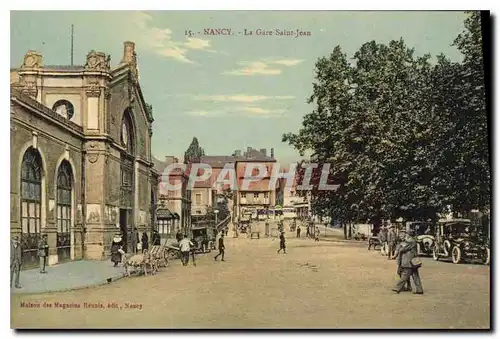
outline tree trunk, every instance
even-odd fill
[[[347,223],[344,221],[342,221],[344,233],[344,237],[347,241],[348,238],[347,237]]]
[[[351,239],[352,237],[352,224],[350,220],[349,222],[349,226],[348,235],[348,239]]]

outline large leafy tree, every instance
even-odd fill
[[[437,65],[431,66],[429,55],[416,57],[413,50],[405,45],[404,40],[392,41],[387,45],[370,42],[364,44],[354,55],[350,64],[338,45],[328,57],[320,58],[316,64],[316,76],[310,101],[317,107],[304,117],[302,127],[297,134],[287,133],[282,138],[302,153],[312,152],[311,160],[320,164],[329,163],[331,180],[340,185],[338,191],[323,191],[313,188],[312,197],[314,211],[321,215],[328,214],[345,222],[356,220],[371,220],[377,224],[383,218],[425,219],[434,218],[450,204],[457,211],[467,211],[473,208],[485,208],[489,207],[490,181],[481,34],[479,14],[473,12],[465,22],[466,30],[455,40],[455,44],[464,55],[464,63],[454,63],[439,55]],[[299,183],[305,174],[303,170],[297,173]],[[318,182],[319,173],[313,171],[313,181]]]
[[[436,165],[441,169],[439,178],[441,191],[447,198],[447,203],[451,205],[454,211],[464,213],[472,209],[489,210],[491,193],[491,181],[485,89],[483,49],[483,41],[481,27],[481,14],[477,12],[470,12],[465,22],[465,30],[455,39],[454,44],[463,54],[463,63],[453,63],[441,56],[434,75],[436,99],[435,108],[442,117],[442,136],[437,140],[436,155]]]

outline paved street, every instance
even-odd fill
[[[372,251],[368,252],[364,243],[315,242],[308,239],[296,239],[288,232],[288,253],[284,255],[275,254],[280,241],[265,238],[251,240],[245,237],[226,239],[226,262],[214,262],[213,255],[197,256],[197,267],[184,267],[177,261],[154,276],[126,278],[108,285],[89,289],[40,295],[12,295],[12,327],[63,328],[324,328],[488,328],[490,320],[489,305],[489,278],[490,270],[489,266],[465,264],[461,265],[425,260],[421,273],[426,295],[414,295],[410,293],[393,294],[390,290],[396,280],[395,263]],[[37,303],[77,303],[81,308],[20,308],[22,301]],[[84,303],[102,303],[104,308],[84,308]],[[136,303],[136,308],[129,307]]]

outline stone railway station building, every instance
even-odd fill
[[[151,161],[152,107],[145,102],[138,79],[137,57],[134,43],[125,41],[123,57],[116,67],[111,66],[110,56],[92,50],[87,56],[85,66],[45,66],[41,55],[33,51],[27,53],[20,68],[11,70],[11,148],[11,195],[11,234],[20,236],[23,252],[23,267],[36,266],[38,241],[43,234],[48,234],[49,252],[49,265],[70,260],[84,259],[101,259],[109,256],[112,237],[118,231],[123,232],[130,251],[130,233],[135,226],[140,233],[150,231],[154,221],[158,176]]]

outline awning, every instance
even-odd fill
[[[161,208],[157,210],[156,213],[157,220],[171,220],[175,217],[174,216],[167,208]]]
[[[174,212],[173,215],[176,220],[180,220],[180,215],[178,213]]]

